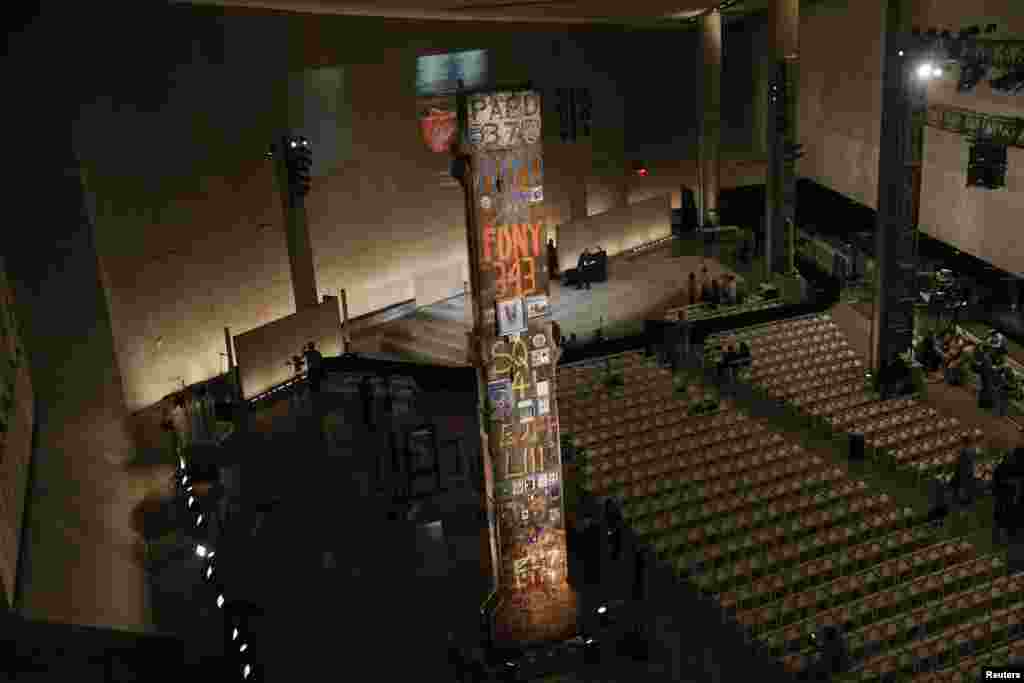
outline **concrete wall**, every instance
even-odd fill
[[[39,412],[26,531],[18,610],[26,618],[145,631],[150,625],[141,536],[133,525],[133,514],[142,499],[157,489],[172,470],[139,465],[127,425],[122,384],[100,269],[70,143],[54,125],[54,134],[35,141],[33,150],[24,150],[23,159],[39,159],[26,173],[40,178],[49,169],[48,182],[19,188],[24,205],[33,207],[36,222],[12,244],[8,264]]]
[[[591,216],[584,220],[572,222],[560,226],[558,247],[559,269],[563,271],[576,267],[579,255],[585,248],[599,246],[606,250],[610,257],[627,250],[671,235],[671,203],[669,195],[663,195],[623,208],[613,209],[603,213]]]
[[[799,172],[866,205],[877,207],[878,159],[881,105],[881,37],[883,4],[878,0],[854,3],[836,0],[805,9],[801,26],[800,140],[805,146],[806,156],[800,161]],[[926,131],[922,188],[920,227],[926,233],[1014,273],[1024,258],[1024,243],[1016,238],[1018,215],[1024,207],[1024,150],[1010,149],[1006,189],[994,191],[966,187],[966,168],[970,146],[965,138],[928,127]],[[986,0],[967,6],[933,0],[920,0],[917,5],[915,25],[956,31],[964,25],[998,23],[1001,30],[991,38],[1019,37],[1024,30],[1024,18],[1013,0]],[[930,102],[999,115],[1024,116],[1024,98],[999,95],[982,82],[972,93],[958,94],[952,78],[933,83],[928,90]],[[837,36],[842,34],[845,47],[837,47]]]
[[[591,88],[595,118],[588,185],[591,214],[611,207],[627,158],[626,111],[661,110],[653,122],[631,114],[629,121],[649,132],[638,145],[658,145],[687,127],[664,100],[665,83],[641,94],[637,79],[661,73],[643,47],[653,40],[683,65],[691,58],[677,46],[688,38],[674,32],[628,33],[588,30],[569,32],[536,27],[417,24],[368,19],[237,14],[212,18],[189,8],[169,10],[162,36],[134,50],[132,58],[156,82],[146,96],[123,81],[90,98],[79,118],[76,137],[96,206],[97,240],[109,285],[110,306],[128,406],[133,411],[154,402],[178,386],[223,372],[222,328],[241,333],[293,312],[281,211],[270,162],[262,158],[267,145],[289,119],[288,72],[340,64],[340,95],[330,109],[346,133],[330,143],[333,162],[315,179],[307,203],[320,291],[348,290],[350,314],[356,316],[412,297],[423,303],[465,280],[465,231],[461,191],[446,180],[448,158],[427,151],[417,126],[414,89],[415,57],[420,50],[490,48],[494,76],[501,81],[530,80],[543,91],[567,85]],[[546,200],[550,225],[568,220],[568,188],[580,175],[561,161],[568,152],[559,140],[554,102],[545,102]],[[742,93],[752,90],[750,68],[739,69]],[[181,62],[171,69],[163,53],[175,54]],[[693,108],[690,93],[673,94]]]
[[[289,364],[291,357],[300,353],[308,342],[313,341],[324,356],[339,356],[343,349],[341,341],[341,316],[339,300],[332,296],[315,308],[305,309],[234,337],[241,386],[244,397],[250,398],[294,376],[294,369]]]
[[[32,446],[34,415],[34,394],[27,362],[27,353],[23,346],[15,313],[14,294],[7,280],[3,258],[0,256],[0,422],[3,426],[0,436],[0,589],[7,605],[14,605],[16,580]]]

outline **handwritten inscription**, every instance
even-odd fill
[[[505,149],[539,143],[541,131],[541,120],[540,97],[538,93],[530,91],[518,92],[469,96],[468,100],[469,118],[469,141],[472,146],[489,150]]]

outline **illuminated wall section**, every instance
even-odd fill
[[[472,156],[471,198],[478,232],[476,258],[480,266],[480,304],[484,313],[482,341],[487,368],[488,396],[494,412],[489,432],[499,536],[500,587],[504,598],[496,617],[496,637],[503,642],[525,643],[569,637],[576,629],[576,597],[568,583],[555,379],[555,350],[548,305],[549,285],[544,254],[547,232],[542,208],[544,196],[540,96],[532,90],[474,95],[467,97],[467,136]]]

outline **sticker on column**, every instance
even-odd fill
[[[540,416],[548,415],[550,411],[550,398],[539,398],[536,403],[537,407],[537,415]]]
[[[547,315],[549,311],[548,299],[546,295],[534,295],[525,297],[525,301],[527,309],[527,317],[531,319]]]
[[[528,202],[532,204],[535,203],[539,203],[543,202],[543,186],[537,186],[529,189],[529,193]]]
[[[542,348],[546,346],[546,336],[542,333],[533,336],[532,341],[533,347],[536,349]]]
[[[531,365],[534,366],[548,364],[550,363],[550,350],[546,348],[537,350],[531,351]]]
[[[492,199],[488,196],[480,196],[480,207],[485,210],[489,210],[492,205]]]
[[[544,398],[549,396],[549,382],[545,380],[536,383],[538,397]]]

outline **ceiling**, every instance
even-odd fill
[[[685,20],[720,4],[721,0],[421,0],[188,0],[193,4],[204,4],[295,12],[426,20],[513,22],[532,22],[556,24],[673,25],[677,26]],[[761,10],[766,6],[767,0],[729,1],[724,13],[726,17]]]

